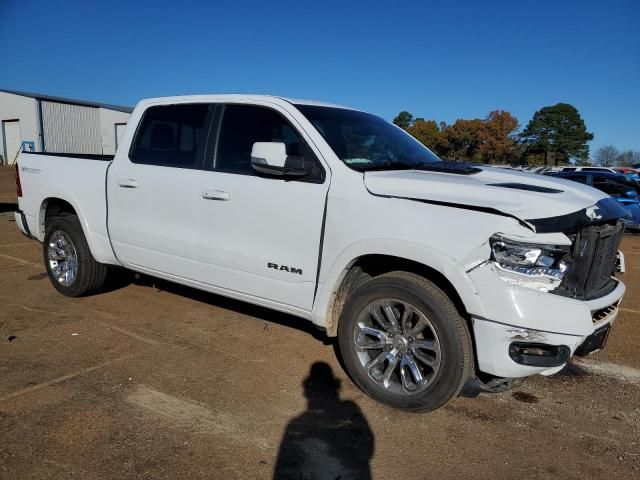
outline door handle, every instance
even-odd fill
[[[226,191],[215,189],[206,189],[202,191],[202,196],[204,199],[211,200],[226,201],[230,200],[230,193]]]
[[[127,188],[136,188],[138,187],[138,183],[136,179],[128,178],[120,178],[116,181],[120,187]]]

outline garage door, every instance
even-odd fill
[[[4,136],[4,141],[5,151],[1,153],[5,154],[7,164],[13,164],[19,151],[21,143],[20,120],[12,120],[10,121],[3,121],[2,124]]]
[[[97,108],[42,101],[42,118],[44,138],[44,147],[47,152],[62,153],[95,154],[102,154],[102,144],[100,130],[99,112]]]

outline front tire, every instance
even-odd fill
[[[70,297],[78,297],[100,289],[106,281],[108,270],[107,266],[96,261],[91,253],[77,216],[73,215],[51,217],[47,219],[45,236],[43,244],[43,256],[48,276],[54,288],[64,295]]]
[[[469,377],[472,367],[472,345],[467,325],[448,296],[432,282],[416,274],[405,272],[392,272],[375,277],[362,284],[348,299],[341,315],[338,330],[340,351],[345,365],[354,382],[371,397],[394,408],[416,411],[432,411],[442,406],[458,394]]]

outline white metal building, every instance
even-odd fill
[[[133,109],[129,107],[97,103],[25,92],[5,90],[0,89],[0,156],[2,164],[12,164],[24,143],[24,149],[42,152],[114,155],[120,137]]]

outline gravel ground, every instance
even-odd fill
[[[325,478],[558,478],[640,478],[640,300],[640,237],[626,237],[622,245],[627,257],[627,296],[606,349],[584,360],[576,361],[556,376],[528,378],[517,390],[470,399],[459,398],[432,414],[412,414],[393,411],[367,398],[349,381],[334,355],[334,345],[302,320],[143,276],[112,286],[108,292],[80,299],[66,299],[52,288],[44,272],[40,245],[20,235],[9,213],[14,207],[12,170],[0,168],[0,479],[34,478],[271,478],[284,467],[321,470]]]

